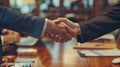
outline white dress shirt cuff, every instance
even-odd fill
[[[2,47],[4,44],[4,40],[2,35],[0,37],[1,37]]]
[[[46,17],[44,27],[42,32],[41,37],[44,36],[45,31],[47,26],[47,21],[48,19]]]

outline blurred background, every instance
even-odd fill
[[[11,8],[23,14],[26,14],[32,16],[37,16],[50,19],[52,20],[56,19],[60,17],[64,17],[68,18],[74,22],[76,22],[90,19],[98,15],[104,14],[108,11],[113,7],[113,5],[117,4],[120,0],[2,0],[4,5],[7,7]],[[118,35],[119,29],[116,30],[112,32],[116,39],[118,38]],[[22,33],[19,33],[23,36],[28,34]]]
[[[111,9],[114,4],[118,3],[119,0],[3,0],[4,5],[6,5],[6,6],[16,10],[24,14],[33,15],[42,17],[46,17],[50,19],[55,19],[59,17],[65,17],[69,18],[70,17],[74,17],[79,19],[83,19],[85,20],[96,16],[100,14],[103,14],[107,11]]]

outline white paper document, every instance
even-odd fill
[[[78,52],[80,55],[81,56],[120,56],[120,50],[116,48],[114,49],[110,49],[98,50],[78,50]]]
[[[100,37],[95,39],[96,40],[115,40],[115,38],[113,34],[108,34],[104,35]]]
[[[38,39],[33,37],[27,36],[29,37],[21,38],[20,41],[20,45],[23,46],[31,46],[35,45],[35,44],[38,40]]]

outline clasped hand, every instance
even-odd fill
[[[74,37],[77,37],[78,34],[80,34],[80,27],[78,23],[74,23],[71,21],[65,18],[59,18],[55,20],[47,20],[47,26],[45,31],[44,36],[49,38],[57,42],[62,42],[60,43],[66,42],[70,40]]]

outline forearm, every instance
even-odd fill
[[[114,20],[109,17],[105,15],[101,16],[98,16],[90,20],[78,23],[80,24],[81,32],[80,36],[78,36],[78,41],[83,42],[84,42],[94,39],[107,33],[111,32],[116,29],[120,27],[120,22],[116,20]]]
[[[100,16],[98,16],[90,20],[78,23],[80,24],[81,32],[82,33],[79,37],[78,35],[78,41],[83,42],[84,42],[94,39],[107,33],[111,32],[116,29],[119,28],[120,28],[120,2],[114,6],[109,12],[104,15]]]
[[[3,33],[7,33],[8,34],[1,35],[2,44],[5,45],[3,44],[12,43],[19,43],[20,39],[20,34],[17,32],[11,30],[3,29]]]

